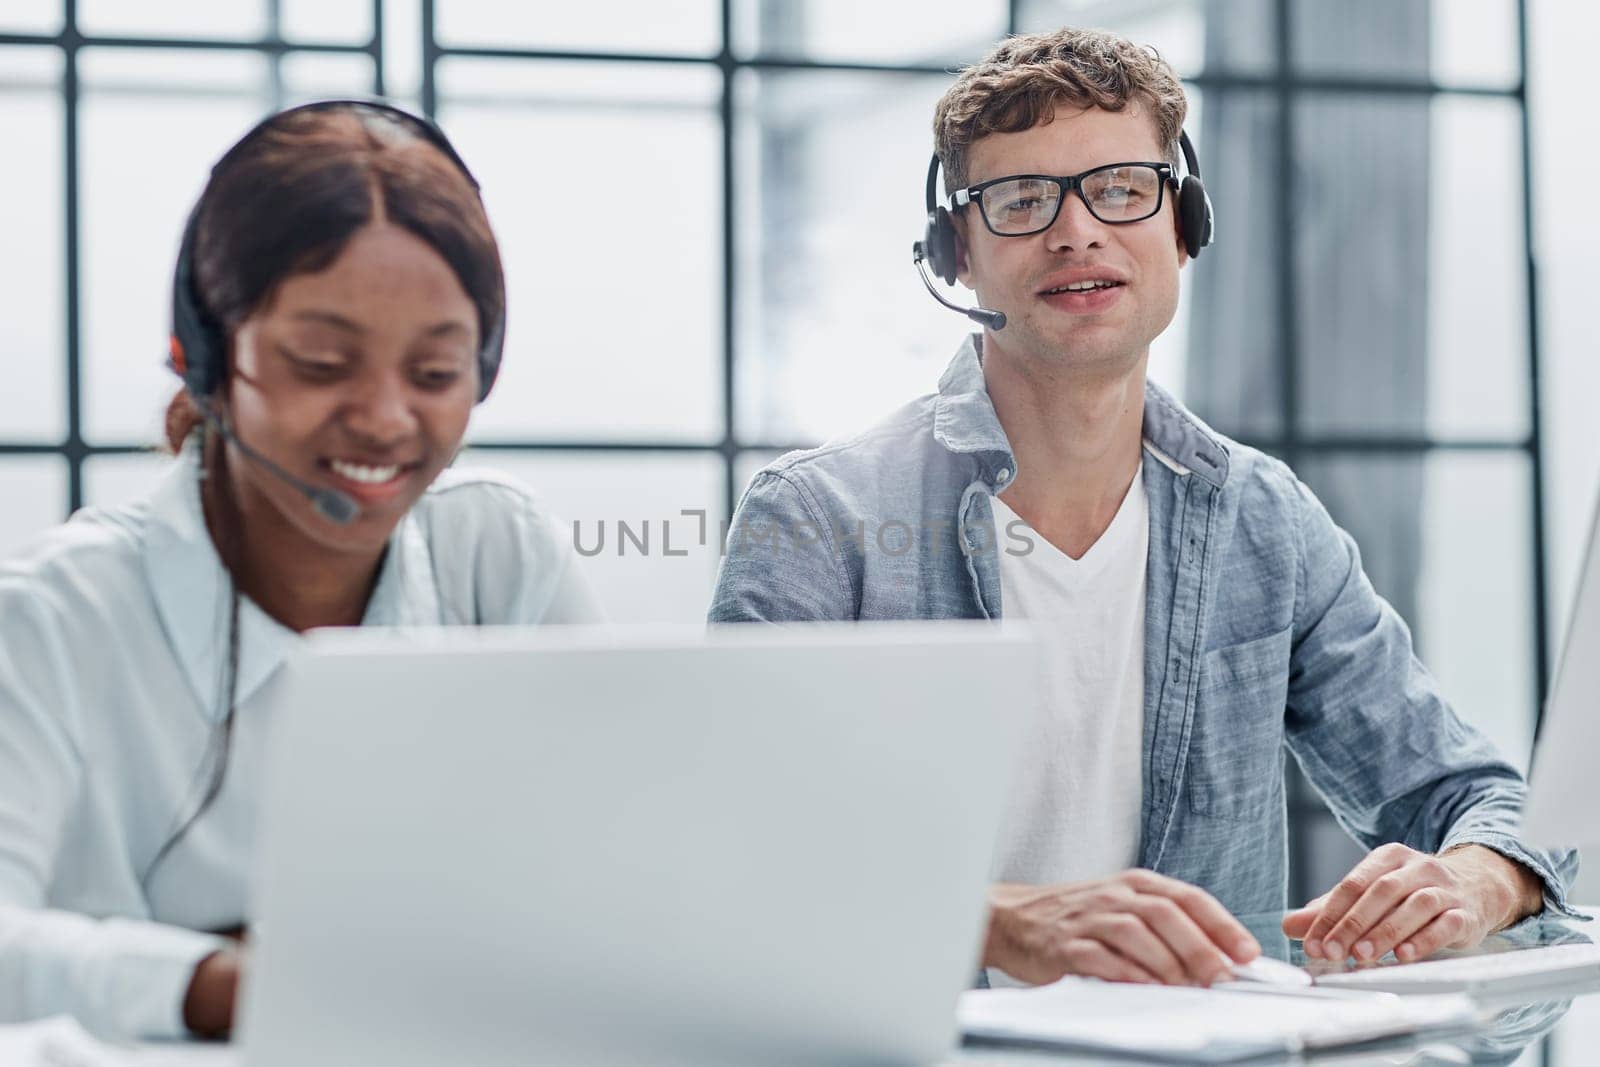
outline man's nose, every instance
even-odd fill
[[[1108,226],[1090,212],[1086,203],[1076,190],[1072,190],[1064,199],[1057,217],[1045,234],[1047,246],[1053,251],[1074,251],[1103,246]]]

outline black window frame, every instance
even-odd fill
[[[1526,456],[1530,463],[1531,559],[1528,564],[1534,617],[1535,737],[1547,693],[1549,661],[1548,605],[1538,288],[1536,283],[1531,126],[1527,92],[1529,36],[1528,0],[1516,0],[1516,81],[1503,87],[1440,84],[1436,80],[1299,73],[1293,53],[1294,0],[1272,0],[1275,66],[1262,74],[1204,71],[1183,80],[1206,94],[1268,93],[1277,108],[1275,177],[1277,213],[1277,336],[1281,338],[1279,406],[1281,434],[1242,441],[1280,456],[1292,466],[1309,457],[1414,455],[1441,452],[1491,452]],[[1300,429],[1301,396],[1298,379],[1297,251],[1293,186],[1297,98],[1303,95],[1481,97],[1513,101],[1520,112],[1522,194],[1521,213],[1529,391],[1528,432],[1517,438],[1448,438],[1362,434],[1309,434]],[[833,71],[919,75],[952,73],[946,63],[878,63],[737,54],[733,47],[734,0],[718,0],[722,47],[713,55],[446,46],[436,36],[436,0],[421,0],[421,109],[431,117],[438,111],[437,64],[453,57],[582,63],[619,62],[710,66],[720,72],[722,317],[721,321],[722,433],[715,442],[502,439],[471,442],[474,449],[488,451],[717,454],[722,459],[724,507],[731,516],[741,489],[736,474],[741,456],[806,447],[817,442],[741,439],[737,429],[738,317],[736,215],[741,177],[736,166],[736,80],[742,71]],[[253,52],[270,56],[274,106],[283,103],[282,59],[295,52],[364,55],[373,60],[373,94],[385,96],[383,0],[371,0],[373,35],[361,43],[286,41],[281,32],[281,0],[265,0],[268,30],[257,40],[84,35],[78,28],[77,0],[62,0],[64,21],[58,34],[0,33],[0,46],[54,46],[63,54],[65,310],[66,436],[51,444],[0,438],[0,457],[59,456],[67,463],[69,513],[84,504],[84,466],[91,457],[148,452],[150,443],[86,441],[83,424],[83,371],[81,362],[79,52],[85,48],[108,48]],[[1305,870],[1308,835],[1295,830],[1307,821],[1331,817],[1315,798],[1298,788],[1290,794],[1293,870]],[[1007,0],[1006,31],[1022,29],[1025,0]],[[1290,893],[1303,900],[1311,888],[1296,881]]]

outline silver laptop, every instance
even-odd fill
[[[1036,698],[1035,650],[1027,636],[979,622],[668,631],[532,630],[315,634],[289,666],[280,691],[254,937],[257,947],[240,1031],[246,1065],[625,1063],[921,1063],[946,1055],[955,1041],[955,1000],[976,972],[992,846],[1018,741]]]

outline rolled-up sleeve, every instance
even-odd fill
[[[1566,897],[1578,866],[1577,852],[1531,850],[1517,839],[1516,830],[1526,788],[1522,776],[1481,732],[1461,721],[1444,699],[1436,681],[1415,656],[1409,628],[1366,578],[1356,545],[1304,485],[1298,485],[1300,559],[1289,686],[1288,740],[1290,748],[1345,828],[1370,848],[1393,840],[1430,853],[1469,843],[1484,845],[1527,867],[1544,881],[1547,908],[1576,916]]]
[[[73,662],[90,653],[84,649],[74,658],[50,609],[48,593],[0,580],[0,1021],[22,1021],[65,1013],[76,1017],[87,1029],[107,1037],[175,1037],[183,1034],[182,1004],[196,964],[224,943],[219,938],[176,927],[130,919],[100,919],[47,907],[47,891],[67,817],[78,799],[83,770],[73,724],[76,699]]]

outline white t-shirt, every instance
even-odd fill
[[[1081,559],[1073,560],[1036,533],[997,497],[993,498],[1002,587],[1002,622],[1025,619],[1044,642],[1041,708],[1021,759],[995,857],[995,881],[1042,884],[1102,878],[1136,865],[1141,828],[1146,566],[1149,531],[1148,505],[1141,474],[1137,472],[1111,524]]]

